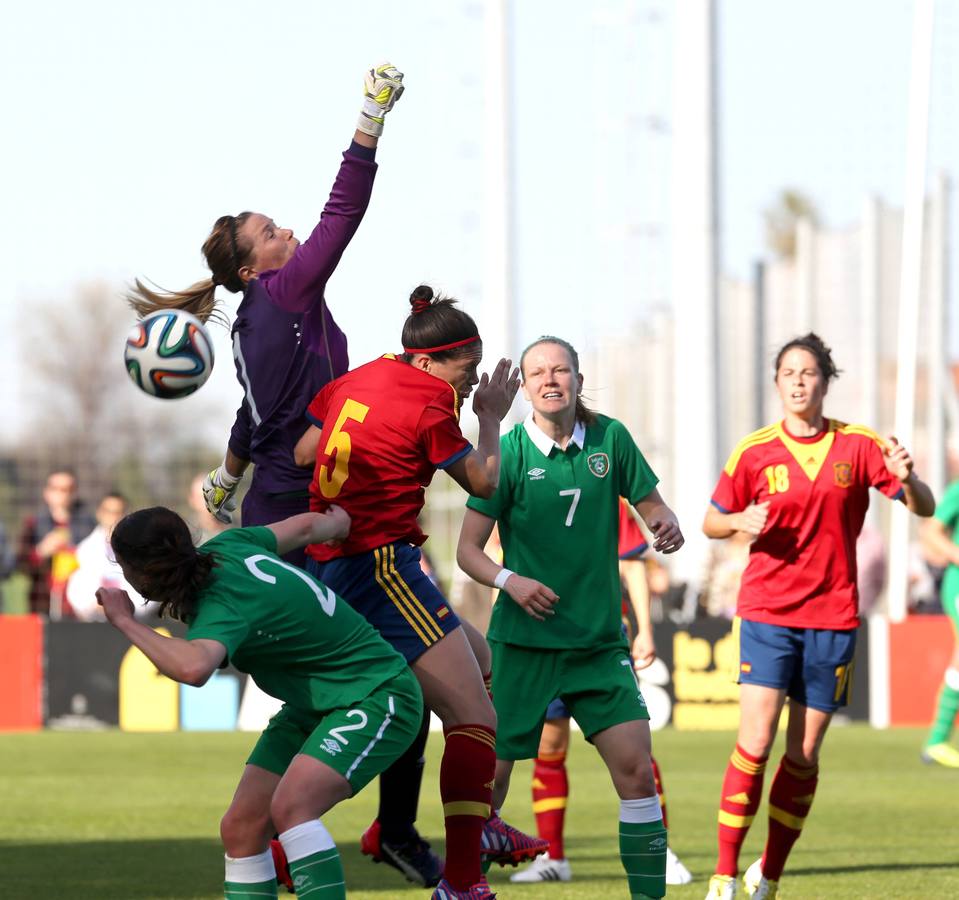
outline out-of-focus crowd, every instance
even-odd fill
[[[93,510],[78,495],[77,477],[69,468],[49,472],[34,512],[25,517],[15,540],[0,523],[0,612],[34,612],[58,619],[99,621],[103,618],[94,596],[100,586],[119,586],[129,591],[137,608],[149,614],[150,608],[127,583],[112,554],[109,541],[113,527],[128,511],[128,501],[119,491],[106,490]],[[668,570],[652,555],[643,561],[651,603],[651,620],[689,621],[703,615],[733,618],[740,578],[748,559],[750,540],[744,535],[712,544],[701,587],[693,596],[670,579]],[[887,561],[885,542],[879,530],[867,522],[857,543],[858,582],[861,614],[877,611],[885,584]],[[915,542],[910,551],[910,611],[918,613],[941,613],[939,590],[946,561],[938,559],[926,542]],[[449,592],[454,608],[485,631],[492,599],[490,591],[469,581],[459,570],[455,570]],[[191,524],[199,544],[226,528],[207,512],[201,490],[204,472],[193,477],[187,499]],[[19,575],[14,591],[12,577]]]
[[[55,620],[101,621],[103,616],[94,596],[99,587],[118,587],[126,589],[143,615],[149,614],[150,607],[127,582],[112,553],[110,539],[113,528],[128,511],[128,501],[120,491],[110,490],[104,492],[93,510],[79,498],[76,474],[69,468],[52,470],[47,476],[35,511],[24,518],[18,535],[14,541],[0,522],[0,611],[38,613]],[[206,511],[201,490],[204,473],[192,480],[188,501],[195,536],[200,543],[225,528]]]

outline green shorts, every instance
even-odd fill
[[[588,739],[607,728],[630,721],[650,719],[625,642],[580,650],[566,650],[531,648],[491,640],[492,660],[492,692],[497,718],[496,753],[501,760],[536,758],[547,706],[555,698],[560,696]]]
[[[279,775],[283,774],[295,756],[302,753],[319,760],[345,777],[355,794],[377,775],[390,766],[410,745],[420,729],[423,710],[422,692],[411,670],[405,669],[361,701],[350,707],[324,711],[310,710],[284,705],[271,720],[257,742],[247,762]]]

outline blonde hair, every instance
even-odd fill
[[[248,210],[236,216],[221,216],[215,223],[201,250],[213,276],[196,282],[184,290],[170,291],[150,288],[138,277],[124,298],[140,318],[159,310],[170,309],[181,309],[191,313],[204,322],[211,320],[229,326],[229,320],[216,296],[216,287],[221,284],[232,293],[241,293],[246,287],[238,272],[251,253],[252,246],[241,237],[239,230],[251,214]]]
[[[574,372],[578,375],[580,371],[578,354],[572,344],[561,338],[550,335],[543,335],[536,339],[523,350],[520,359],[520,372],[525,383],[525,372],[524,365],[527,354],[535,347],[547,343],[559,346],[567,352],[573,365]],[[581,422],[586,426],[596,423],[597,413],[586,406],[582,399],[581,395],[577,394],[575,404],[576,420]]]

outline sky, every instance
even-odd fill
[[[23,319],[38,303],[68,303],[82,284],[101,280],[117,288],[117,316],[131,318],[118,296],[135,275],[174,289],[206,276],[199,250],[214,220],[224,212],[261,211],[305,237],[316,222],[355,124],[362,71],[388,57],[406,73],[407,92],[389,117],[378,154],[380,168],[369,213],[328,286],[328,303],[350,339],[354,364],[396,348],[410,290],[423,280],[461,298],[483,327],[484,3],[435,0],[341,4],[291,0],[277,7],[247,0],[176,0],[152,5],[98,0],[81,3],[37,1],[11,10],[0,35],[0,81],[5,119],[0,188],[0,245],[6,265],[0,297],[0,384],[8,413],[0,426],[0,444],[30,422],[22,398],[30,351],[21,340]],[[585,350],[630,327],[651,307],[669,303],[669,139],[673,29],[683,4],[618,0],[517,0],[508,17],[513,74],[509,130],[514,166],[516,333],[521,344],[541,333],[558,333]],[[899,205],[905,178],[905,132],[912,4],[905,0],[717,0],[721,255],[723,271],[744,276],[763,251],[762,214],[784,187],[799,187],[813,199],[827,227],[854,225],[869,191]],[[940,1],[937,10],[928,170],[959,174],[959,98],[959,7]],[[225,437],[239,398],[226,332],[214,329],[219,364],[202,397],[218,401],[209,428]]]

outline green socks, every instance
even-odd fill
[[[621,801],[619,830],[620,855],[627,876],[631,898],[638,900],[663,897],[666,891],[665,878],[667,839],[667,833],[662,821],[661,811],[658,796]]]
[[[947,742],[951,736],[959,708],[959,670],[951,668],[945,672],[944,683],[940,692],[936,708],[936,712],[926,746]]]
[[[286,853],[291,877],[298,900],[345,900],[346,894],[344,874],[338,851],[329,833],[319,820],[312,820],[295,826],[280,834],[279,839]]]

